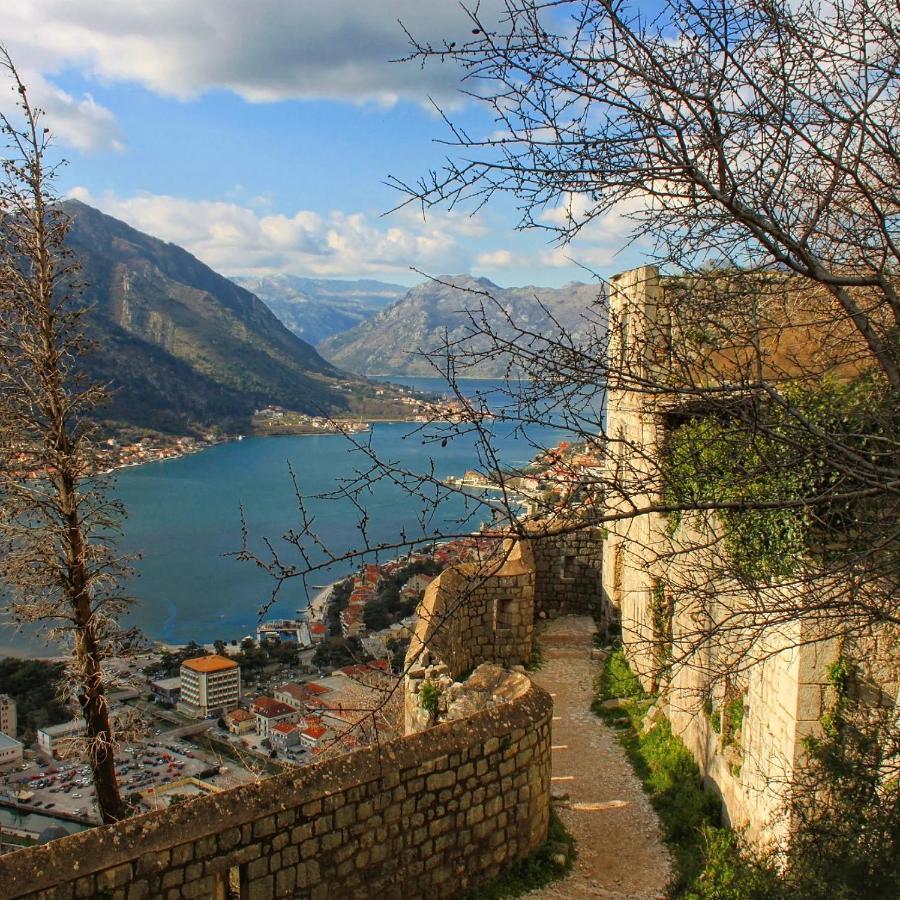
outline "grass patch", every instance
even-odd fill
[[[532,854],[512,865],[491,882],[466,894],[463,900],[501,900],[518,897],[531,891],[545,886],[567,874],[573,866],[576,854],[574,838],[569,833],[551,806],[549,829],[547,840]],[[555,859],[564,854],[566,859],[563,865]]]
[[[722,825],[720,801],[703,789],[699,767],[681,740],[673,734],[668,720],[662,718],[650,731],[642,732],[643,717],[652,698],[646,694],[628,664],[623,651],[619,649],[613,652],[598,680],[593,710],[604,719],[620,726],[617,735],[659,818],[675,866],[669,896],[689,900],[760,900],[782,896],[774,870],[744,847],[738,834]],[[625,706],[614,710],[604,710],[601,704],[611,698],[625,699]]]

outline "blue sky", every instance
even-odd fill
[[[408,49],[398,18],[423,38],[464,38],[471,24],[453,0],[331,0],[327,3],[281,0],[13,0],[0,6],[0,40],[7,46],[70,163],[58,183],[61,193],[76,196],[150,233],[182,245],[225,275],[284,273],[330,277],[374,277],[408,284],[421,280],[412,267],[435,275],[469,271],[505,285],[556,284],[589,279],[579,262],[606,276],[640,262],[635,250],[616,254],[627,236],[627,223],[615,215],[595,224],[576,244],[561,249],[546,232],[517,232],[515,204],[507,198],[481,210],[431,210],[425,218],[413,207],[384,217],[399,196],[383,183],[390,174],[410,181],[440,163],[445,151],[434,141],[448,132],[429,104],[430,96],[472,133],[488,135],[495,127],[485,110],[459,94],[460,73],[452,67],[391,63]],[[482,15],[497,16],[501,0],[482,0]]]

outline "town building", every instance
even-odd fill
[[[268,697],[258,697],[253,701],[252,709],[256,716],[257,732],[262,738],[268,738],[274,726],[280,723],[297,723],[303,718],[302,712],[286,704]]]
[[[86,733],[86,725],[83,719],[78,718],[67,722],[38,729],[37,734],[39,749],[52,756],[66,756],[72,749],[78,738]]]
[[[230,733],[237,735],[243,735],[254,731],[256,726],[256,716],[248,710],[241,708],[233,710],[225,715],[225,719],[226,725]]]
[[[0,694],[0,732],[15,738],[17,730],[17,713],[15,700],[7,694]]]
[[[274,698],[280,702],[299,710],[305,710],[308,693],[304,686],[293,683],[285,683],[274,690]]]
[[[0,769],[21,763],[23,756],[23,744],[7,734],[0,732]]]
[[[289,748],[300,744],[300,726],[291,723],[283,722],[273,726],[270,735],[270,741],[274,749],[283,751]]]
[[[309,749],[314,750],[320,748],[330,738],[334,736],[332,732],[318,721],[309,721],[306,726],[300,733],[300,739],[303,745]]]
[[[150,687],[155,699],[159,702],[175,705],[179,702],[181,691],[181,678],[177,676],[169,678],[160,679],[150,682]]]
[[[181,667],[181,693],[178,709],[186,714],[199,718],[222,715],[237,706],[241,691],[240,668],[236,662],[226,657],[216,654],[185,660]]]

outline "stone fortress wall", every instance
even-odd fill
[[[733,689],[743,701],[743,725],[726,741],[722,718],[728,699],[721,684],[712,684],[708,671],[717,648],[711,647],[685,665],[675,665],[659,705],[699,763],[708,785],[721,796],[727,820],[761,843],[784,834],[791,824],[778,816],[804,755],[803,739],[821,733],[821,719],[831,703],[828,669],[842,651],[838,640],[821,634],[813,623],[800,620],[751,634]],[[697,534],[684,519],[674,537],[665,516],[653,513],[611,522],[603,550],[603,601],[620,616],[624,649],[647,690],[659,690],[651,674],[659,669],[659,602],[665,600],[666,584],[688,584],[715,565],[704,566],[703,550],[683,550],[709,545],[709,535]],[[655,465],[665,436],[664,419],[645,395],[611,378],[608,393],[609,464],[630,488],[629,508],[640,508],[653,502]],[[634,373],[660,362],[659,348],[665,344],[664,286],[655,267],[642,267],[612,278],[610,294],[610,354]],[[702,621],[707,627],[732,615],[740,606],[741,589],[733,584],[702,585],[701,603],[691,606],[676,601],[669,609],[672,648],[677,659]],[[865,660],[869,653],[857,646],[855,658]],[[718,732],[710,713],[719,710]],[[897,696],[896,673],[892,689],[895,702]],[[614,500],[607,511],[617,513]]]
[[[404,737],[244,786],[0,857],[2,896],[12,898],[106,897],[121,900],[152,898],[312,898],[454,898],[491,879],[512,862],[532,852],[546,837],[549,813],[552,700],[517,668],[530,659],[536,606],[546,616],[595,607],[600,583],[581,537],[515,543],[502,564],[486,571],[464,566],[446,571],[430,585],[421,607],[417,642],[421,658],[404,687],[409,727]],[[419,689],[426,669],[456,681],[458,717],[435,723],[420,719]],[[552,580],[566,568],[573,580],[560,583],[565,602],[555,595]],[[554,561],[553,541],[563,554]]]

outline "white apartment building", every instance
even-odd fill
[[[241,691],[240,668],[236,662],[224,656],[213,654],[208,656],[185,660],[181,667],[181,691],[178,709],[187,714],[199,718],[205,718],[212,715],[223,715],[237,706]]]
[[[38,729],[37,734],[39,748],[46,753],[55,756],[65,756],[70,753],[79,738],[86,733],[86,724],[83,719],[79,718],[67,722]]]
[[[0,732],[0,769],[23,762],[23,744],[4,733]]]
[[[0,694],[0,732],[1,732],[15,739],[17,727],[17,720],[16,703],[14,699],[5,694]]]

